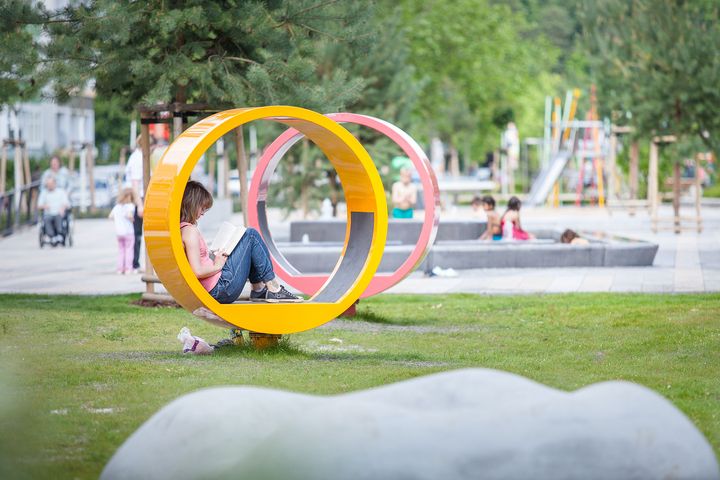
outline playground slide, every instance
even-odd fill
[[[533,184],[525,202],[525,206],[535,206],[540,205],[545,202],[556,181],[559,179],[568,161],[572,157],[572,152],[564,150],[558,152],[551,160],[546,167],[543,168]]]

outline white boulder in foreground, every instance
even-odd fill
[[[603,382],[567,394],[507,372],[483,369],[468,369],[440,373],[350,394],[322,397],[251,387],[229,387],[205,389],[183,396],[167,405],[146,422],[119,448],[102,473],[102,479],[196,479],[200,478],[273,479],[581,479],[720,479],[720,473],[712,448],[692,423],[667,400],[643,386],[625,382]]]

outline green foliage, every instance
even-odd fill
[[[40,63],[40,46],[37,41],[39,26],[47,19],[41,4],[35,7],[29,0],[3,0],[0,4],[0,106],[19,101],[32,99],[42,86],[39,67]]]
[[[121,112],[129,112],[139,103],[202,103],[214,108],[276,104],[300,106],[322,112],[352,110],[374,113],[390,122],[407,114],[414,96],[403,61],[408,51],[396,48],[398,32],[389,19],[376,17],[372,2],[341,0],[328,2],[317,0],[262,2],[246,0],[168,2],[161,0],[143,2],[96,0],[67,7],[61,14],[63,22],[47,25],[51,40],[47,53],[53,60],[52,73],[57,80],[53,86],[59,98],[66,98],[79,87],[93,81],[99,97],[98,141],[111,144],[111,158],[115,158],[123,139],[125,118]],[[325,172],[314,167],[314,159],[290,154],[288,158],[288,192],[281,192],[283,204],[292,209],[301,198],[304,208],[316,206],[320,192],[306,192],[325,177]]]
[[[720,92],[717,87],[720,82],[720,59],[716,54],[720,46],[720,31],[717,27],[720,16],[720,4],[711,0],[701,0],[681,2],[673,0],[639,0],[631,2],[616,0],[597,2],[586,0],[583,5],[581,17],[586,36],[587,47],[592,57],[592,69],[603,99],[602,104],[606,113],[617,112],[615,121],[627,121],[637,128],[640,135],[674,134],[680,137],[693,136],[701,139],[709,150],[720,151]]]
[[[716,184],[703,190],[703,195],[704,197],[713,198],[720,198],[720,183],[716,183]]]
[[[486,150],[497,147],[499,130],[494,121],[507,112],[524,111],[528,100],[534,104],[532,108],[540,112],[538,118],[542,119],[543,97],[528,96],[528,88],[538,77],[547,76],[555,63],[558,53],[542,35],[533,34],[533,27],[522,12],[515,12],[507,5],[486,1],[426,2],[408,0],[401,3],[405,30],[411,46],[410,60],[415,69],[417,78],[426,82],[415,113],[424,125],[424,137],[436,135],[457,146],[472,145],[476,158]],[[525,123],[530,117],[524,113],[519,127],[526,131],[540,129],[542,123],[532,125]]]
[[[96,97],[94,102],[95,118],[95,143],[99,146],[100,154],[99,162],[117,163],[119,158],[120,149],[128,144],[130,128],[131,115],[123,110],[120,98],[116,97]],[[107,145],[107,157],[102,157],[104,145]]]
[[[407,129],[411,126],[411,114],[420,91],[420,84],[413,77],[413,68],[408,64],[409,48],[404,38],[398,13],[391,9],[376,8],[368,3],[357,26],[361,31],[349,41],[339,42],[327,37],[321,37],[315,42],[313,58],[322,77],[340,72],[346,72],[347,77],[362,81],[362,86],[349,83],[345,86],[345,95],[356,92],[354,99],[345,106],[345,110],[377,117]],[[282,172],[282,188],[271,188],[271,193],[277,203],[284,206],[288,212],[293,208],[301,208],[305,213],[317,209],[324,198],[330,198],[334,203],[342,198],[341,187],[336,181],[332,167],[321,152],[312,145],[300,144],[288,152],[279,168]],[[345,125],[357,136],[368,151],[381,172],[386,171],[392,157],[401,153],[395,144],[387,138],[368,129]],[[388,187],[391,178],[386,173],[383,179]],[[324,110],[329,112],[342,110],[334,107]]]
[[[99,95],[117,97],[126,112],[139,103],[204,103],[216,108],[241,105],[292,104],[323,111],[340,109],[358,96],[364,83],[361,78],[349,78],[347,72],[337,69],[322,73],[314,59],[316,39],[327,38],[337,42],[351,42],[357,35],[357,24],[362,22],[365,2],[320,2],[308,0],[272,2],[191,0],[179,3],[156,0],[144,2],[98,0],[67,8],[64,13],[65,22],[49,25],[52,40],[48,53],[57,61],[53,63],[56,92],[62,97],[93,79]]]

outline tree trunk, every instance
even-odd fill
[[[126,164],[128,146],[122,146],[120,150],[119,161],[119,165],[121,169],[124,169]]]
[[[680,166],[679,162],[675,162],[673,168],[673,201],[674,223],[674,231],[677,235],[681,232],[680,217],[680,179]]]
[[[630,151],[630,165],[629,169],[630,195],[630,199],[633,200],[637,199],[638,191],[638,177],[639,155],[639,144],[636,140],[631,144]]]
[[[452,177],[459,177],[460,173],[459,162],[459,155],[456,148],[453,144],[450,148],[450,169]]]
[[[655,141],[651,140],[650,145],[648,175],[648,180],[647,197],[650,210],[652,231],[657,234],[658,195],[658,146]]]
[[[223,145],[222,161],[223,175],[223,183],[224,181],[223,189],[226,198],[230,198],[231,196],[229,189],[229,173],[230,167],[229,152],[227,148]]]
[[[216,170],[217,156],[215,151],[212,147],[206,151],[206,155],[208,159],[208,171],[209,183],[208,188],[211,193],[215,191],[216,179]]]
[[[6,188],[6,179],[7,157],[7,144],[3,142],[1,151],[0,156],[0,195],[4,195]]]
[[[332,208],[332,214],[333,218],[337,217],[337,208],[339,200],[339,191],[337,177],[337,172],[332,168],[329,173],[330,193],[330,197]]]
[[[307,185],[306,178],[308,174],[307,170],[309,166],[309,143],[307,137],[304,137],[302,141],[301,159],[300,163],[305,171],[301,173],[303,177],[301,184],[301,190],[300,195],[301,207],[303,214],[303,218],[307,218],[309,211],[309,185]]]
[[[95,214],[96,211],[95,191],[94,170],[94,165],[93,146],[89,142],[86,146],[86,156],[88,176],[90,195],[90,211]]]
[[[23,163],[25,175],[25,181],[28,186],[32,182],[28,149],[27,147],[27,143],[23,141]]]
[[[247,158],[245,150],[243,130],[242,126],[238,126],[235,130],[236,149],[237,157],[237,166],[239,175],[240,187],[240,196],[242,212],[245,225],[248,225],[248,196],[247,173]]]

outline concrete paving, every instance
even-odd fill
[[[685,231],[679,235],[666,231],[651,233],[649,216],[643,210],[632,216],[626,211],[610,211],[597,208],[575,208],[522,210],[524,228],[570,228],[580,231],[602,232],[655,242],[660,246],[653,267],[543,268],[458,270],[456,278],[428,277],[417,271],[391,289],[389,293],[450,293],[519,294],[579,292],[648,292],[655,293],[720,292],[720,208],[703,209],[703,232]],[[96,295],[145,291],[139,275],[117,275],[115,266],[117,249],[112,222],[103,218],[76,221],[74,247],[39,248],[36,228],[27,228],[9,237],[0,240],[0,249],[3,254],[0,263],[0,293],[10,292]],[[273,234],[278,240],[289,237],[289,225],[278,212],[270,211],[270,221]],[[442,213],[442,218],[468,218],[472,215],[469,208],[456,208]],[[660,214],[670,217],[670,208],[664,207]],[[239,215],[231,221],[242,222]]]

